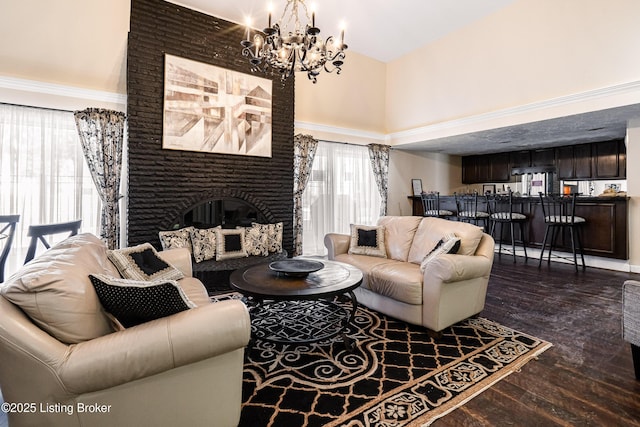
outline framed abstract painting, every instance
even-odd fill
[[[272,81],[251,75],[176,56],[165,54],[163,122],[163,135],[162,148],[167,149],[265,157],[271,157],[272,133]]]

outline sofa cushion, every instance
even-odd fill
[[[3,284],[0,291],[4,297],[19,307],[42,329],[62,342],[69,344],[90,340],[107,334],[113,331],[108,317],[104,311],[89,278],[89,274],[100,273],[111,275],[119,274],[107,257],[107,248],[101,240],[90,234],[79,234],[67,239],[43,253],[23,267]]]
[[[418,265],[412,263],[397,261],[391,263],[374,265],[369,271],[368,280],[366,287],[375,293],[409,304],[414,304],[419,305],[423,303],[423,275]]]
[[[415,234],[408,257],[408,261],[412,263],[420,264],[429,253],[435,248],[438,243],[446,234],[453,233],[460,238],[460,248],[457,253],[464,255],[474,255],[482,237],[483,233],[483,229],[475,225],[463,222],[446,220],[441,218],[425,217],[422,220]]]
[[[144,243],[139,245],[127,248],[107,251],[108,258],[113,262],[123,278],[127,279],[147,281],[160,280],[180,280],[185,276],[176,268],[162,259],[158,254],[154,247],[149,243]]]
[[[377,257],[386,258],[385,235],[385,226],[368,226],[351,224],[350,243],[348,253],[353,254],[365,255]]]
[[[379,218],[377,224],[385,227],[385,241],[387,257],[400,261],[406,261],[417,229],[423,217],[411,216],[386,216]]]
[[[176,281],[170,280],[146,281],[123,279],[101,274],[90,275],[90,279],[105,310],[110,313],[125,327],[131,327],[146,322],[171,315],[197,306],[187,298],[187,297]]]

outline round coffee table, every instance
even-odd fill
[[[319,270],[306,274],[293,268],[290,275],[273,269],[282,266],[284,261],[279,261],[277,267],[267,263],[250,266],[234,271],[230,277],[231,287],[248,297],[249,307],[252,317],[252,329],[255,338],[268,341],[287,344],[305,344],[329,339],[341,334],[348,349],[353,347],[345,332],[357,309],[357,300],[352,291],[362,283],[363,275],[360,270],[348,264],[333,261],[304,258],[295,258],[290,260],[293,266],[299,260],[320,263]],[[351,310],[347,310],[345,304],[340,304],[335,300],[342,297],[348,297],[347,301],[351,306]]]

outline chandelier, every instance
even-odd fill
[[[252,66],[252,70],[267,73],[271,70],[280,73],[281,79],[285,80],[295,72],[306,72],[309,79],[316,83],[317,77],[323,69],[329,73],[335,71],[340,74],[347,46],[344,42],[344,30],[341,31],[341,36],[339,40],[330,35],[324,42],[319,36],[320,29],[315,26],[315,12],[312,12],[310,20],[308,10],[304,0],[287,0],[283,13],[279,21],[272,25],[271,12],[269,12],[268,27],[261,32],[256,32],[252,38],[249,24],[246,30],[246,39],[241,42],[243,56],[248,57]],[[300,18],[301,12],[306,18],[306,24],[303,28]]]

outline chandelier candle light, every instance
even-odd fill
[[[242,54],[248,57],[252,66],[252,71],[259,71],[267,73],[271,70],[279,72],[283,81],[296,72],[300,71],[306,72],[309,79],[316,83],[317,77],[323,69],[330,73],[334,71],[340,75],[347,46],[344,42],[344,29],[341,30],[341,36],[339,40],[330,35],[324,42],[319,36],[320,29],[315,26],[315,12],[312,12],[310,20],[308,10],[304,0],[287,0],[283,13],[279,21],[272,25],[272,15],[270,10],[268,18],[268,26],[261,32],[257,31],[251,38],[251,30],[249,22],[246,29],[246,39],[240,43],[243,47]],[[304,28],[300,20],[300,12],[306,16],[307,22]]]

